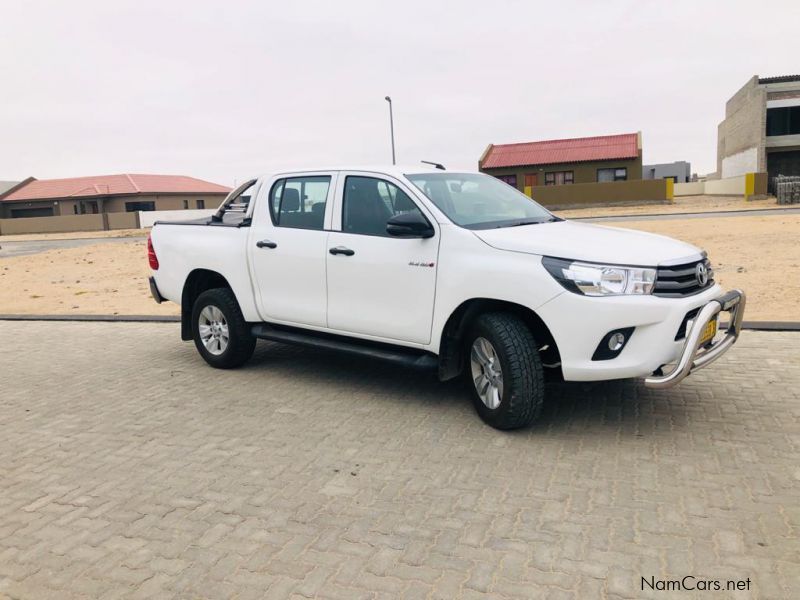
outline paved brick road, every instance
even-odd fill
[[[670,392],[654,392],[634,383],[554,386],[540,427],[507,435],[481,425],[457,384],[440,385],[432,377],[321,352],[262,344],[253,363],[234,373],[205,368],[191,345],[179,342],[177,324],[0,323],[0,597],[23,598],[289,597],[534,598],[672,597],[668,592],[640,592],[640,576],[752,579],[751,592],[701,594],[702,598],[797,598],[800,593],[800,334],[745,333],[736,348],[718,363]]]

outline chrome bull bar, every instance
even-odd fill
[[[683,347],[675,368],[666,375],[652,375],[644,379],[646,386],[656,388],[666,388],[674,386],[695,370],[707,366],[727,351],[736,341],[740,332],[746,301],[746,294],[737,288],[709,302],[703,307],[695,318],[690,329],[687,333]],[[704,348],[701,348],[701,337],[709,322],[724,310],[731,313],[730,320],[724,338]]]

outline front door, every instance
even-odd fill
[[[252,214],[249,254],[252,258],[253,272],[260,312],[264,320],[321,327],[325,327],[327,307],[325,261],[327,249],[326,242],[328,235],[325,224],[330,217],[327,210],[335,185],[335,177],[329,173],[315,173],[306,175],[286,177],[273,182],[269,190],[258,192],[263,199],[254,205],[259,214]]]
[[[432,217],[421,210],[399,183],[366,174],[341,174],[336,207],[337,216],[327,241],[328,327],[339,331],[396,340],[426,344],[430,342],[438,256],[439,234],[435,223],[436,233],[432,238],[404,238],[390,236],[386,231],[386,220],[397,214],[414,211],[422,212],[429,222],[434,223]]]

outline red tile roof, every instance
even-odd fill
[[[232,188],[186,176],[138,174],[120,174],[59,179],[33,180],[2,197],[2,201],[11,201],[106,196],[117,195],[154,194],[227,194]]]
[[[511,144],[491,145],[480,164],[481,168],[493,168],[547,164],[569,163],[630,158],[638,157],[638,133],[627,134],[541,141]]]

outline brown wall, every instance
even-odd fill
[[[545,176],[546,172],[573,171],[575,184],[590,183],[597,183],[597,169],[614,168],[627,168],[627,181],[642,179],[642,160],[641,153],[634,159],[572,163],[565,163],[539,166],[480,169],[483,172],[494,176],[501,175],[517,175],[517,186],[520,191],[524,191],[524,174],[537,174],[539,186],[543,186],[545,182]]]
[[[768,173],[754,173],[754,195],[759,196],[766,196],[768,193]]]
[[[139,212],[112,212],[105,215],[108,227],[109,230],[124,229],[139,229]]]
[[[101,214],[79,215],[24,218],[0,219],[0,235],[5,235],[31,233],[52,233],[78,231],[98,231],[104,229],[104,220]]]
[[[617,182],[590,183],[553,186],[537,186],[532,189],[532,199],[548,208],[586,207],[599,205],[655,203],[671,202],[670,186],[672,180],[661,180],[638,180]]]

